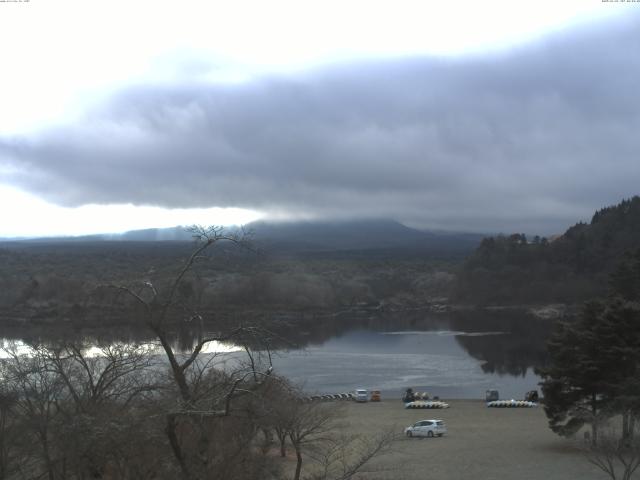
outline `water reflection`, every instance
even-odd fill
[[[518,312],[487,312],[467,311],[443,315],[426,315],[418,313],[404,316],[388,315],[369,318],[350,324],[350,328],[338,327],[331,338],[317,343],[310,343],[305,350],[292,350],[281,355],[275,361],[277,369],[294,380],[304,384],[307,389],[330,393],[338,393],[360,387],[382,390],[388,394],[398,395],[405,388],[410,386],[443,397],[482,398],[485,389],[495,388],[508,398],[519,398],[528,390],[536,388],[539,378],[534,375],[533,368],[545,361],[545,342],[553,322],[542,321]]]
[[[423,312],[381,313],[358,315],[291,315],[259,320],[263,327],[274,333],[268,341],[277,353],[274,360],[276,370],[315,391],[337,393],[360,386],[395,392],[411,386],[451,397],[479,396],[485,388],[501,388],[505,395],[520,396],[527,390],[535,388],[538,380],[532,372],[532,368],[545,362],[545,343],[554,322],[534,318],[521,312],[471,310],[434,315]],[[143,325],[98,329],[7,330],[6,336],[29,343],[52,344],[61,340],[84,340],[98,347],[115,343],[146,343],[154,340]],[[216,325],[184,323],[174,326],[171,333],[172,342],[177,351],[189,352],[200,338],[213,332]],[[208,345],[205,354],[238,351],[236,346],[216,342]]]
[[[527,313],[510,310],[499,311],[474,310],[452,313],[450,317],[452,327],[459,330],[478,331],[479,325],[483,331],[500,331],[505,333],[499,336],[485,335],[481,336],[465,335],[455,337],[461,346],[474,358],[481,361],[481,367],[485,373],[496,373],[502,375],[525,376],[528,370],[544,364],[547,358],[546,349],[546,342],[553,328],[554,320],[536,318]]]

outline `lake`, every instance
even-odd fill
[[[375,318],[319,342],[311,341],[307,348],[281,352],[272,359],[276,370],[310,392],[329,393],[344,393],[359,388],[381,390],[384,394],[398,399],[407,387],[444,398],[484,398],[486,389],[498,389],[502,398],[522,398],[527,391],[538,388],[539,377],[534,374],[534,367],[544,364],[546,353],[545,344],[552,327],[552,322],[534,318],[522,312],[479,312],[474,311],[440,315],[414,315],[410,318]]]
[[[536,362],[531,360],[531,351],[544,346],[528,344],[530,339],[515,331],[462,331],[442,328],[441,323],[437,329],[414,330],[384,330],[356,329],[303,349],[281,352],[273,358],[275,370],[311,392],[328,393],[340,393],[362,388],[381,390],[384,395],[400,398],[403,391],[408,387],[444,398],[484,398],[486,389],[498,389],[502,398],[522,398],[526,391],[538,388],[537,383],[541,380],[532,372]],[[515,345],[526,343],[528,348],[520,349]],[[538,352],[537,358],[542,358],[544,352]],[[496,365],[496,357],[503,361]]]
[[[275,372],[286,377],[309,393],[343,393],[359,388],[382,390],[383,396],[399,399],[403,391],[408,387],[444,398],[484,398],[486,389],[498,389],[502,398],[522,398],[526,391],[538,388],[539,379],[534,373],[534,367],[544,364],[546,356],[545,343],[554,322],[535,318],[523,312],[513,311],[472,310],[442,314],[418,312],[368,315],[364,318],[345,317],[294,319],[280,328],[279,335],[295,340],[295,347],[276,350],[272,356]],[[94,337],[87,331],[82,338],[93,344],[149,341],[148,331],[138,328],[111,337],[109,332]],[[176,348],[188,349],[195,340],[194,331],[175,331]],[[217,350],[232,358],[240,355],[228,346],[210,345],[209,352]],[[40,336],[29,341],[47,341],[46,337]]]

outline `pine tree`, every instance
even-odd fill
[[[546,368],[539,369],[538,373],[543,379],[541,386],[545,401],[545,412],[549,420],[550,429],[563,436],[571,436],[586,424],[592,424],[592,439],[597,439],[596,419],[605,405],[605,373],[600,365],[601,355],[601,345],[590,328],[605,308],[600,302],[592,302],[586,305],[580,319],[574,323],[564,322],[559,324],[548,344],[550,362]]]
[[[597,442],[597,423],[605,418],[621,415],[623,419],[623,438],[633,435],[634,420],[640,413],[640,301],[640,251],[627,257],[611,277],[612,290],[606,299],[587,303],[578,319],[573,322],[560,324],[548,344],[550,360],[548,366],[538,371],[543,379],[541,385],[545,400],[545,409],[551,429],[560,435],[571,436],[587,423],[592,426],[592,441]]]

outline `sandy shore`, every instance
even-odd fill
[[[371,435],[378,431],[392,428],[400,432],[407,426],[419,420],[432,418],[443,419],[448,427],[448,435],[441,438],[402,438],[396,442],[393,453],[375,461],[374,466],[383,467],[385,471],[368,473],[362,477],[367,479],[436,480],[471,480],[508,479],[527,480],[604,479],[605,475],[589,463],[574,443],[557,436],[548,427],[543,408],[487,408],[484,402],[472,400],[453,400],[448,402],[452,408],[440,410],[407,410],[399,400],[388,400],[378,403],[356,404],[350,402],[346,407],[346,422],[350,431]]]

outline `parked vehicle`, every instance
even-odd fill
[[[415,399],[415,395],[412,389],[413,388],[407,388],[402,398],[403,403],[413,402]]]
[[[356,389],[354,393],[354,400],[357,402],[367,402],[368,400],[368,391],[365,389]]]
[[[499,400],[499,394],[498,390],[487,390],[486,393],[485,400],[486,402],[490,402]]]
[[[370,401],[373,402],[380,402],[381,400],[381,392],[378,390],[374,390],[371,392],[371,396]]]
[[[429,419],[416,422],[414,425],[408,427],[404,430],[406,437],[431,437],[444,435],[447,431],[444,421],[439,419]]]

